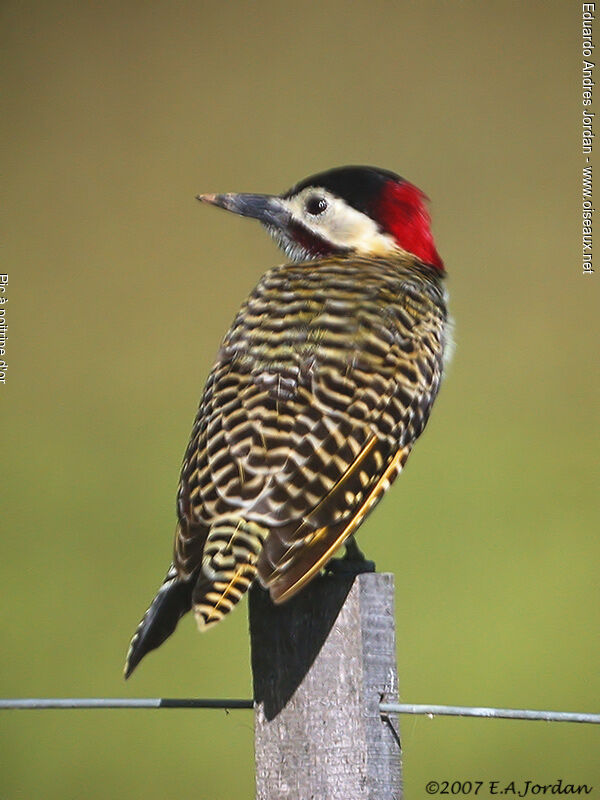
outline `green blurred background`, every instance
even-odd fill
[[[598,278],[581,276],[580,153],[581,6],[573,2],[229,2],[5,2],[1,5],[5,94],[3,128],[5,256],[8,275],[8,384],[1,387],[1,694],[5,696],[251,696],[246,604],[217,629],[200,638],[191,619],[125,685],[120,674],[128,640],[169,564],[178,468],[204,381],[225,330],[260,273],[282,258],[258,225],[197,205],[198,191],[280,191],[311,172],[347,163],[373,163],[402,173],[430,195],[437,244],[447,266],[458,348],[428,429],[391,494],[363,528],[360,539],[381,570],[395,572],[399,669],[403,701],[599,711],[600,685],[597,459],[598,359]],[[251,712],[3,712],[0,718],[0,798],[253,798],[253,740]],[[599,732],[594,726],[477,720],[402,718],[406,798],[424,797],[426,780],[459,779],[588,782],[600,793]]]

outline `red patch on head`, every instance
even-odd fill
[[[436,249],[430,227],[430,217],[425,204],[426,196],[415,186],[407,182],[399,183],[390,179],[385,185],[377,201],[375,217],[385,231],[393,236],[401,248],[413,254],[423,262],[444,271],[444,265]]]

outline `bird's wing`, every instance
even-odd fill
[[[258,573],[262,583],[268,587],[275,602],[284,602],[305,585],[364,520],[400,471],[425,424],[439,387],[442,372],[444,312],[431,298],[409,287],[387,307],[378,296],[379,311],[362,322],[363,329],[354,346],[346,349],[344,366],[332,365],[326,357],[316,365],[295,430],[302,432],[294,451],[296,470],[274,475],[272,490],[266,500],[280,505],[280,524],[271,527],[258,561]],[[311,417],[316,422],[309,432],[301,429]],[[327,352],[328,341],[326,333],[321,347]],[[297,453],[303,454],[302,463],[298,462]]]
[[[295,308],[273,313],[274,303],[242,309],[243,326],[233,327],[209,380],[184,463],[179,493],[179,526],[176,544],[176,564],[182,573],[189,576],[202,562],[207,535],[212,522],[231,516],[260,523],[269,532],[257,563],[259,577],[277,601],[287,599],[311,578],[361,522],[397,474],[424,425],[440,379],[439,319],[431,321],[431,353],[423,351],[421,340],[429,333],[414,328],[421,318],[399,302],[396,287],[387,300],[371,292],[347,302],[325,293],[323,302],[298,304],[307,279],[303,276],[302,287],[286,286]]]
[[[374,401],[360,422],[348,416],[335,420],[324,411],[320,423],[311,436],[305,439],[306,453],[305,461],[291,473],[275,476],[272,496],[281,500],[281,524],[271,528],[258,560],[258,573],[262,583],[269,588],[274,602],[284,602],[309,581],[362,522],[398,474],[409,454],[414,438],[404,436],[413,413],[412,406],[402,406],[397,398],[395,377],[382,380],[381,392],[369,392],[370,386],[356,385],[353,404],[364,412],[369,399]]]
[[[273,602],[282,603],[298,592],[328,561],[349,536],[359,527],[398,474],[410,451],[408,447],[399,450],[387,462],[386,468],[375,472],[367,482],[361,475],[369,475],[369,467],[381,461],[378,441],[374,434],[331,492],[323,499],[322,504],[336,505],[341,502],[350,512],[344,522],[337,522],[303,533],[310,514],[290,535],[282,536],[280,530],[272,529],[258,560],[258,570],[261,580],[269,588]],[[360,485],[358,492],[354,491]]]

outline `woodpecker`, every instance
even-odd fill
[[[347,165],[306,178],[281,195],[251,194],[201,194],[197,200],[260,221],[284,252],[289,262],[267,271],[239,311],[223,341],[205,387],[181,469],[173,563],[131,641],[124,673],[128,677],[146,653],[158,647],[174,630],[181,616],[193,609],[200,631],[220,621],[257,579],[276,603],[283,603],[304,587],[345,543],[348,558],[362,559],[352,536],[400,472],[425,425],[439,389],[450,340],[444,283],[445,269],[432,237],[425,194],[393,172],[373,167]]]

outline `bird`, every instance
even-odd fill
[[[447,309],[446,270],[433,238],[427,197],[420,189],[394,172],[371,166],[342,166],[309,176],[282,194],[199,194],[198,201],[260,222],[286,255],[286,262],[267,271],[242,305],[223,341],[205,386],[182,465],[177,494],[177,521],[172,565],[136,630],[126,656],[126,679],[147,653],[161,645],[174,631],[180,618],[192,609],[200,632],[217,624],[257,580],[277,605],[290,599],[323,569],[339,562],[358,572],[374,568],[357,546],[353,535],[399,474],[429,418],[452,346],[451,323]],[[346,558],[331,558],[345,544]]]

